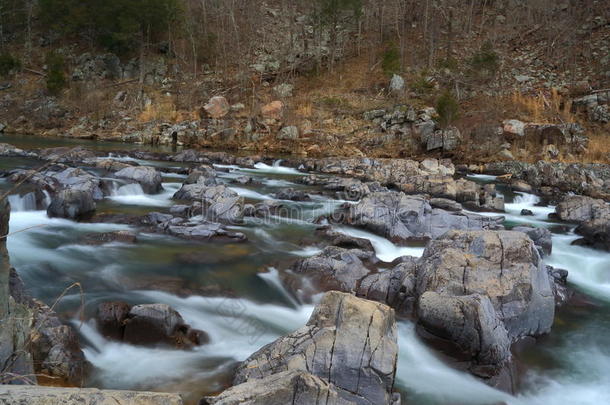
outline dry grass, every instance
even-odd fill
[[[589,145],[587,151],[577,160],[580,161],[595,163],[606,163],[610,162],[610,131],[607,130],[602,132],[596,133],[589,135]]]
[[[177,111],[175,102],[172,96],[163,94],[156,93],[150,95],[151,99],[151,103],[145,106],[144,110],[139,114],[138,120],[141,122],[162,121],[167,122],[177,122],[184,115]]]
[[[556,89],[552,89],[547,95],[541,91],[535,96],[524,95],[518,92],[514,93],[510,99],[511,104],[518,114],[520,119],[530,122],[545,123],[550,123],[559,122],[564,123],[575,122],[576,118],[571,111],[571,100],[560,95]]]

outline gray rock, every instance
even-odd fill
[[[205,403],[212,405],[279,405],[292,404],[315,405],[352,405],[356,403],[341,398],[334,387],[326,381],[304,371],[296,370],[291,370],[270,375],[259,380],[251,380],[228,389],[215,397],[208,397],[204,399]]]
[[[36,386],[32,386],[0,385],[0,403],[8,405],[55,405],[59,404],[68,405],[138,405],[142,404],[151,405],[183,405],[183,401],[179,394],[136,391],[127,391],[101,390],[93,388],[60,388]]]
[[[294,86],[285,82],[274,87],[273,89],[277,96],[277,97],[282,98],[288,98],[293,96],[293,94]]]
[[[507,120],[503,122],[503,129],[504,133],[510,136],[515,137],[523,137],[525,134],[525,123],[518,120],[513,119],[511,120]]]
[[[457,296],[444,294],[432,291],[427,291],[419,297],[418,310],[419,323],[436,336],[453,341],[462,350],[474,358],[478,367],[489,367],[498,371],[509,362],[511,357],[510,348],[511,343],[507,331],[487,295],[475,294]]]
[[[433,239],[452,229],[501,229],[503,217],[489,217],[463,212],[451,212],[432,208],[424,198],[417,196],[409,196],[400,192],[381,192],[368,194],[359,203],[350,206],[343,220],[347,224],[364,228],[370,231],[383,236],[395,242],[406,242],[412,240]]]
[[[161,174],[154,168],[145,166],[137,166],[135,167],[127,167],[115,173],[115,177],[137,183],[141,185],[144,192],[151,194],[157,193],[163,190]]]
[[[357,298],[350,294],[332,291],[325,294],[321,301],[316,307],[306,326],[265,346],[241,364],[236,371],[234,383],[254,382],[282,372],[296,370],[308,372],[332,385],[340,398],[358,405],[383,405],[392,403],[395,369],[398,351],[396,325],[393,311],[385,305]]]
[[[552,233],[548,229],[544,228],[538,228],[522,226],[512,228],[513,232],[514,231],[522,232],[528,235],[539,249],[542,257],[551,255],[552,251]]]
[[[610,217],[610,206],[601,199],[595,199],[585,196],[568,196],[556,206],[556,214],[561,220],[575,222],[585,222],[594,220],[599,218]]]
[[[192,224],[184,224],[184,223],[166,226],[165,230],[168,234],[185,239],[206,241],[217,240],[222,240],[236,242],[245,241],[247,238],[242,232],[233,232],[226,229],[220,224],[211,222],[202,222],[204,223]]]
[[[297,261],[292,269],[294,273],[305,276],[321,291],[337,290],[347,292],[355,292],[361,279],[370,273],[369,269],[365,267],[363,261],[371,258],[374,254],[371,252],[367,252],[355,249],[346,249],[333,246],[328,246],[320,253],[311,257]]]
[[[429,200],[430,207],[442,209],[448,211],[457,212],[462,211],[463,208],[461,204],[455,201],[449,199],[443,198],[433,198]]]
[[[298,139],[299,133],[298,128],[295,126],[288,126],[283,128],[282,128],[278,134],[277,135],[277,139],[282,140],[294,140]]]
[[[419,267],[417,289],[419,297],[429,290],[447,296],[459,296],[477,294],[489,297],[494,308],[505,326],[511,341],[524,336],[537,336],[549,332],[554,319],[554,299],[548,274],[531,239],[525,233],[510,231],[450,231],[441,237],[430,242],[426,248]]]
[[[394,74],[391,79],[389,87],[391,92],[396,93],[398,93],[404,91],[405,87],[405,83],[404,79],[400,76],[396,74]]]
[[[51,203],[47,209],[47,215],[50,217],[56,217],[72,219],[79,219],[93,213],[96,208],[95,202],[90,194],[84,191],[71,189],[65,189],[60,191],[57,195],[52,198]]]
[[[497,153],[497,156],[502,159],[509,160],[513,160],[515,159],[511,151],[507,149],[504,149]]]

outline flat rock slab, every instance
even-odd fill
[[[70,405],[183,405],[183,401],[179,394],[145,392],[90,389],[66,388],[57,388],[37,386],[16,386],[0,385],[0,405],[55,405],[59,404]]]

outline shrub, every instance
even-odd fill
[[[493,48],[492,42],[487,41],[483,45],[473,56],[470,60],[470,65],[475,74],[483,76],[494,76],[498,70],[500,65],[500,58]]]
[[[384,52],[382,56],[382,69],[385,75],[390,76],[399,73],[401,68],[400,57],[400,53],[395,45],[390,45]]]
[[[5,52],[5,53],[0,54],[0,76],[5,77],[7,76],[16,70],[20,69],[21,65],[20,61],[14,57],[10,54]]]
[[[434,91],[435,87],[434,80],[427,76],[427,72],[423,71],[411,84],[411,89],[419,95],[423,96],[430,95]]]
[[[442,127],[447,127],[455,120],[459,117],[459,102],[450,91],[446,91],[437,99],[436,108],[439,118],[439,122]]]
[[[67,82],[64,71],[65,67],[65,63],[62,56],[54,52],[51,52],[46,55],[47,73],[46,84],[48,92],[53,95],[58,95],[62,89],[66,87]]]

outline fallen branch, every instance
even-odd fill
[[[46,78],[47,74],[43,72],[28,68],[23,68],[24,71],[35,74]]]

